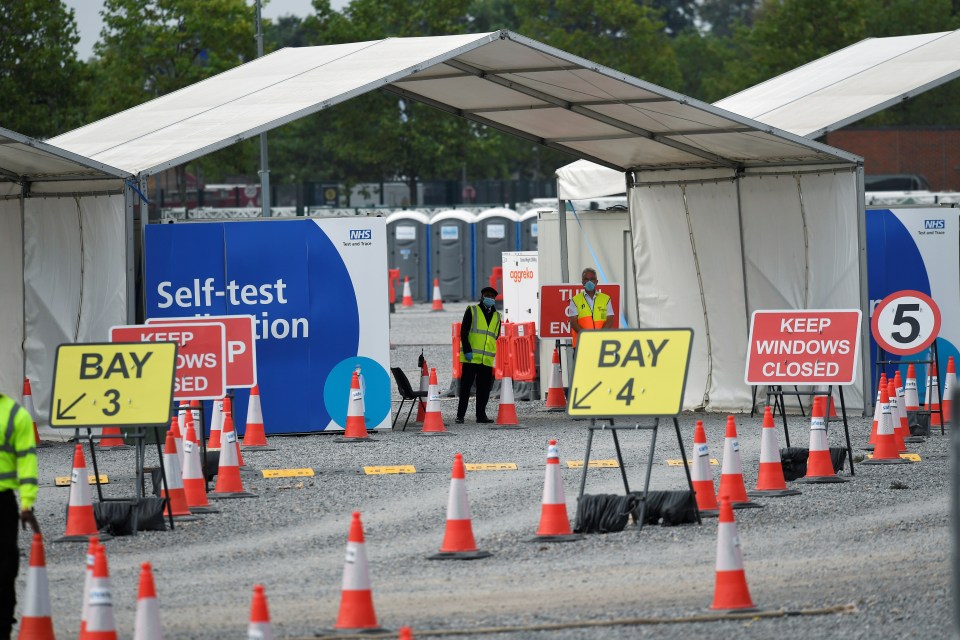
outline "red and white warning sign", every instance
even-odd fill
[[[903,290],[892,293],[881,301],[874,310],[871,321],[871,332],[879,347],[889,353],[900,355],[910,355],[918,353],[930,346],[939,334],[941,323],[941,313],[939,307],[931,297],[919,291],[911,290]]]
[[[110,342],[177,342],[177,355],[173,399],[178,400],[193,400],[216,399],[223,397],[226,393],[226,328],[222,322],[205,323],[113,326],[110,330]]]
[[[153,318],[146,321],[146,325],[165,324],[175,324],[179,325],[216,322],[225,324],[227,357],[226,366],[226,387],[231,388],[251,388],[257,384],[257,372],[255,322],[254,315],[231,315],[229,316],[215,316],[168,318]]]
[[[854,382],[859,362],[861,312],[857,310],[778,310],[774,311],[756,311],[752,314],[745,380],[748,385],[848,385]]]
[[[543,285],[540,290],[540,313],[539,334],[541,338],[571,338],[570,322],[567,312],[571,299],[583,290],[582,284],[576,283],[557,285]],[[619,328],[620,300],[621,285],[617,284],[597,284],[597,291],[609,295],[612,309],[612,316],[607,319],[605,327]]]

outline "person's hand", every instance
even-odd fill
[[[32,509],[23,509],[20,516],[22,528],[25,530],[28,523],[34,533],[40,533],[40,528]]]
[[[473,356],[472,352],[468,352],[466,353],[465,354],[465,358],[468,362],[472,362]]]

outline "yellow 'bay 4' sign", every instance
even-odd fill
[[[153,343],[128,343],[62,344],[57,348],[50,411],[50,426],[60,428],[115,426],[165,426],[169,423],[176,361],[176,342],[157,342]]]
[[[667,416],[680,414],[693,337],[692,328],[675,329],[636,329],[583,331],[579,338],[567,409],[568,415],[585,417],[622,416]]]

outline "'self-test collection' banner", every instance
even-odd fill
[[[960,209],[945,207],[912,207],[897,209],[876,209],[866,211],[867,233],[868,285],[871,317],[878,303],[894,291],[915,290],[929,295],[941,310],[942,322],[937,344],[940,360],[940,380],[942,385],[948,355],[957,359],[960,342]],[[929,358],[929,350],[913,356],[886,355],[888,360],[916,360]],[[871,335],[870,350],[874,381],[876,377],[877,344]],[[926,376],[926,366],[917,366],[917,374]],[[924,397],[923,382],[918,380],[920,398]],[[901,376],[906,377],[906,365],[901,367]]]
[[[367,427],[389,428],[390,408],[389,349],[386,230],[384,218],[313,219],[237,221],[146,226],[145,233],[146,318],[247,314],[254,316],[257,342],[257,377],[267,433],[303,433],[344,427],[352,371],[360,365],[365,387],[365,414]],[[245,424],[248,389],[235,389],[234,418],[241,433]]]

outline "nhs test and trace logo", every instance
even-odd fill
[[[372,229],[349,229],[349,240],[372,240]]]

